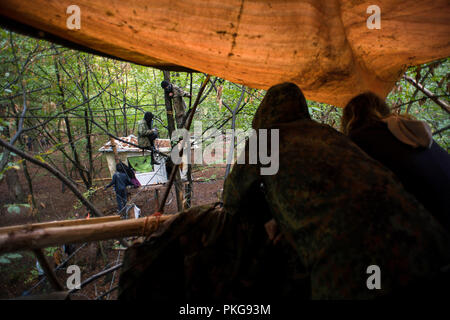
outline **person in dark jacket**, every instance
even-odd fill
[[[353,98],[344,109],[342,119],[342,131],[354,142],[371,157],[380,162],[395,173],[402,183],[405,189],[417,198],[424,206],[446,229],[450,231],[450,155],[433,140],[430,128],[425,122],[416,120],[409,116],[393,115],[384,101],[380,97],[368,91]]]
[[[116,197],[118,206],[118,212],[120,213],[126,205],[127,201],[127,195],[126,188],[128,185],[132,185],[132,183],[125,171],[125,169],[122,163],[116,164],[116,171],[113,176],[111,183],[105,186],[105,190],[112,186],[113,186],[116,193]]]

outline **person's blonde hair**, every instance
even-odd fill
[[[341,120],[341,130],[345,135],[349,135],[353,131],[369,123],[381,120],[391,114],[389,107],[379,96],[371,92],[366,92],[356,96],[350,100],[343,110],[343,114]]]

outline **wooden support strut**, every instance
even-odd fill
[[[30,231],[38,229],[50,228],[59,227],[70,226],[83,225],[87,225],[107,222],[120,221],[120,215],[113,215],[115,216],[110,216],[94,218],[84,219],[65,220],[61,221],[55,221],[39,223],[31,224],[18,225],[5,227],[0,228],[0,234],[8,233],[15,231],[15,232],[20,231],[24,232],[25,231]]]
[[[34,229],[28,229],[24,227],[14,231],[0,233],[0,254],[28,249],[36,249],[65,244],[74,243],[81,243],[101,240],[116,239],[133,236],[147,236],[156,230],[161,223],[167,220],[176,218],[177,214],[171,215],[155,217],[149,217],[137,219],[95,223],[96,224],[67,225],[55,227],[46,227]]]

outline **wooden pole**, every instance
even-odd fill
[[[146,236],[157,229],[160,223],[173,218],[178,214],[165,216],[154,217],[99,223],[83,225],[43,228],[32,230],[28,230],[14,231],[0,234],[0,254],[28,249],[35,249],[71,243],[82,243],[92,241],[115,239],[121,239],[125,237],[136,236]]]
[[[116,216],[97,217],[99,218],[80,219],[70,220],[56,221],[40,223],[32,224],[19,225],[11,226],[0,228],[0,234],[5,233],[11,232],[30,231],[38,229],[60,227],[68,226],[85,225],[116,221],[120,221],[120,215],[114,215]]]

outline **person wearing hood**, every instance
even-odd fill
[[[371,92],[366,92],[355,97],[348,103],[344,109],[341,123],[342,131],[346,135],[370,156],[394,172],[402,183],[405,189],[417,198],[435,217],[446,229],[450,232],[450,155],[433,140],[430,127],[424,122],[416,120],[410,116],[392,114],[387,105],[381,98]]]
[[[159,165],[160,163],[155,160],[154,155],[155,149],[154,142],[158,136],[158,132],[156,128],[153,128],[153,119],[154,115],[150,112],[145,112],[144,117],[138,124],[138,144],[141,148],[145,149],[150,150],[151,154],[151,165]]]
[[[177,126],[179,129],[183,127],[183,122],[185,115],[186,106],[184,100],[183,102],[183,97],[190,97],[190,94],[186,92],[177,86],[165,80],[161,82],[161,86],[164,90],[168,97],[172,99],[172,106],[175,111],[175,115]]]
[[[125,166],[121,163],[116,164],[116,171],[114,174],[110,183],[104,187],[104,190],[108,189],[109,187],[114,186],[118,208],[118,213],[121,214],[127,202],[127,192],[126,187],[129,185],[133,185],[125,170]]]
[[[312,299],[368,299],[392,295],[399,297],[405,294],[430,294],[429,289],[419,288],[417,283],[425,283],[433,288],[432,295],[443,289],[445,293],[449,287],[437,287],[442,281],[432,283],[427,281],[436,276],[441,280],[441,269],[450,263],[450,236],[429,212],[410,194],[404,188],[392,172],[371,158],[345,136],[329,126],[316,122],[310,118],[305,97],[299,88],[293,83],[284,83],[272,87],[268,90],[255,115],[252,125],[253,129],[277,129],[279,136],[279,169],[274,175],[261,175],[261,168],[268,166],[264,160],[251,163],[249,159],[250,138],[229,175],[224,182],[223,205],[224,211],[233,218],[249,216],[261,216],[264,212],[258,205],[264,202],[271,216],[267,217],[268,222],[274,219],[283,237],[292,245],[309,274]],[[378,290],[369,284],[370,280],[369,266],[375,265],[382,271]],[[261,148],[261,140],[257,144]]]

